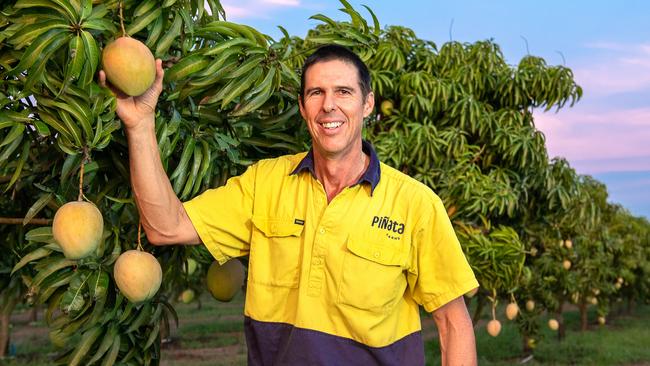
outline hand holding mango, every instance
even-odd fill
[[[102,55],[102,64],[103,70],[99,70],[99,84],[104,87],[110,86],[117,99],[117,113],[126,128],[138,126],[141,121],[148,120],[152,121],[155,115],[155,108],[159,95],[162,91],[162,84],[164,73],[161,60],[155,60],[150,50],[141,41],[128,37],[121,37],[105,46]],[[107,80],[111,84],[107,86]]]

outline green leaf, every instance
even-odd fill
[[[40,135],[46,137],[46,136],[50,136],[51,133],[48,127],[44,122],[36,120],[36,121],[33,122],[33,124],[39,134]]]
[[[93,8],[92,0],[81,0],[80,18],[78,19],[82,22],[86,19],[92,14]]]
[[[48,98],[43,97],[38,100],[40,106],[48,107],[57,110],[58,114],[62,121],[62,125],[67,135],[72,137],[73,142],[79,147],[83,145],[83,138],[81,130],[71,117],[69,113],[71,113],[80,121],[84,118],[83,115],[68,104],[55,101]],[[45,115],[41,115],[42,119],[46,122]]]
[[[159,321],[154,324],[153,328],[150,332],[147,340],[143,347],[144,350],[146,350],[158,339],[160,330],[160,321]]]
[[[12,37],[8,40],[10,44],[14,45],[16,50],[22,49],[26,44],[30,44],[35,38],[44,33],[53,29],[65,29],[69,27],[69,23],[60,19],[47,19],[47,20],[32,24],[24,27]]]
[[[53,193],[47,193],[39,198],[28,210],[23,221],[23,226],[29,223],[33,217],[35,217],[54,197]],[[32,240],[28,236],[26,240]],[[34,230],[30,231],[31,232]],[[29,236],[29,231],[28,234]]]
[[[142,16],[153,9],[159,6],[159,4],[157,0],[145,0],[140,3],[135,9],[133,13],[133,17],[136,18]]]
[[[89,280],[90,296],[96,300],[101,297],[106,295],[109,285],[109,275],[104,271],[100,269],[94,272],[91,276]]]
[[[203,53],[204,56],[220,55],[220,57],[223,57],[222,53],[227,52],[232,49],[236,46],[241,46],[252,47],[256,46],[256,43],[246,38],[240,37],[236,38],[221,42],[211,47],[206,49]]]
[[[161,35],[163,30],[164,30],[164,26],[166,22],[162,12],[161,14],[154,22],[150,29],[149,29],[147,38],[145,44],[149,49],[153,49]]]
[[[373,33],[377,36],[379,36],[381,31],[381,29],[379,21],[375,14],[368,6],[364,5],[361,5],[366,8],[371,15],[373,20],[374,26]]]
[[[66,29],[55,28],[49,30],[43,34],[42,34],[26,49],[21,58],[19,63],[10,73],[14,75],[28,69],[40,58],[44,55],[44,51],[52,44],[56,45],[68,36],[70,36],[70,34]]]
[[[75,274],[75,272],[71,270],[61,270],[46,279],[41,286],[40,290],[38,294],[37,303],[44,303],[48,301],[59,289],[70,283]]]
[[[51,9],[56,11],[60,15],[65,17],[72,23],[76,20],[74,8],[68,2],[64,1],[48,0],[19,0],[13,5],[17,9],[23,9],[35,7],[43,7]]]
[[[84,140],[83,141],[90,142],[94,135],[91,123],[93,117],[90,108],[88,104],[89,101],[81,102],[76,98],[66,95],[61,96],[61,98],[66,104],[61,103],[58,108],[68,111],[78,122],[81,126],[84,134]]]
[[[114,342],[116,335],[118,335],[118,327],[115,323],[111,323],[109,328],[98,347],[96,352],[92,358],[88,360],[87,364],[91,365],[100,359],[109,349]]]
[[[156,47],[155,52],[155,57],[161,57],[166,54],[172,44],[181,34],[181,28],[183,23],[181,15],[177,13],[171,26],[165,35],[161,38]]]
[[[29,231],[25,234],[25,238],[27,241],[39,243],[54,243],[53,237],[52,230],[51,226],[47,226],[45,227],[41,227],[33,229]]]
[[[273,92],[273,86],[272,82],[276,72],[276,68],[271,68],[265,77],[263,81],[249,93],[255,97],[248,99],[242,103],[240,107],[236,109],[231,115],[235,116],[239,116],[244,115],[251,112],[255,110],[261,106],[269,99]]]
[[[36,261],[49,255],[53,251],[48,249],[41,247],[29,253],[22,257],[20,261],[14,266],[10,274],[11,275],[23,267],[30,262]]]
[[[66,15],[70,22],[74,24],[80,20],[79,11],[81,9],[77,9],[73,6],[79,4],[68,0],[50,0],[61,8],[65,10]]]
[[[259,66],[262,61],[266,58],[266,55],[259,54],[250,57],[243,62],[234,72],[231,73],[226,77],[232,79],[237,78],[245,74]]]
[[[90,32],[86,31],[82,31],[81,34],[83,38],[84,44],[84,49],[86,57],[86,66],[90,64],[88,72],[91,76],[91,80],[97,69],[99,64],[100,56],[100,51],[95,40]]]
[[[86,303],[86,301],[84,297],[84,293],[86,289],[86,283],[88,279],[81,277],[86,277],[78,272],[77,271],[77,275],[72,278],[70,285],[68,289],[64,295],[60,306],[64,313],[69,314],[74,314],[80,311]]]
[[[201,56],[203,55],[194,54],[180,60],[179,62],[174,65],[165,72],[165,81],[170,82],[177,81],[189,77],[190,75],[199,71],[202,69],[210,62],[208,58]]]
[[[69,140],[73,139],[71,134],[68,130],[64,123],[63,123],[58,119],[47,111],[45,110],[39,110],[39,115],[40,119],[48,125],[53,128],[59,133],[65,136]]]
[[[109,352],[108,353],[104,359],[101,365],[104,366],[110,366],[114,365],[115,361],[116,361],[119,354],[121,343],[121,337],[119,333],[119,331],[115,336],[114,340]]]
[[[174,181],[173,188],[176,193],[180,193],[183,184],[187,178],[186,172],[188,168],[189,160],[193,155],[196,141],[193,136],[189,135],[186,139],[180,161],[173,173],[171,174],[170,179]]]
[[[131,322],[129,327],[127,328],[126,333],[130,333],[138,330],[142,325],[147,324],[150,318],[151,314],[151,303],[147,302],[140,308],[138,316]]]
[[[108,19],[88,19],[81,24],[81,29],[86,30],[95,30],[108,33],[113,34],[117,33],[117,29],[114,23]]]
[[[66,183],[74,168],[78,168],[81,158],[82,158],[80,154],[74,155],[68,155],[65,159],[61,171],[60,179],[62,184]]]
[[[76,265],[77,262],[73,260],[69,260],[64,257],[54,259],[46,263],[43,263],[44,261],[39,262],[39,266],[44,265],[42,267],[34,278],[31,285],[33,287],[38,287],[43,280],[54,273],[64,268]]]
[[[137,17],[135,19],[126,29],[127,34],[133,35],[143,29],[157,18],[162,13],[162,8],[156,7],[145,15]]]
[[[9,133],[8,133],[0,144],[0,147],[10,144],[12,142],[20,136],[21,136],[25,128],[25,126],[21,123],[16,123],[12,128]]]
[[[102,325],[97,325],[92,328],[86,331],[82,334],[81,339],[77,345],[71,359],[69,363],[70,366],[76,366],[80,364],[90,350],[92,346],[99,337],[100,335],[104,333],[104,329]]]
[[[23,145],[23,149],[20,155],[20,159],[8,184],[5,192],[11,188],[18,179],[29,156],[29,152],[31,147],[30,141],[26,141]]]
[[[64,85],[67,85],[72,79],[76,79],[80,74],[83,68],[86,57],[84,48],[84,44],[83,40],[81,36],[77,35],[70,40],[69,46],[68,57],[68,61],[66,65],[66,70],[64,78]],[[63,87],[61,90],[65,90]]]

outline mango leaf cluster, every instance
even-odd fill
[[[515,66],[507,65],[497,44],[489,40],[472,43],[447,42],[441,46],[418,38],[410,28],[392,25],[383,29],[369,7],[369,21],[344,0],[340,1],[348,21],[336,21],[321,13],[311,17],[321,22],[303,38],[289,35],[281,26],[284,36],[277,41],[249,26],[227,21],[223,7],[217,0],[108,0],[17,0],[0,7],[0,179],[3,214],[19,217],[24,224],[52,218],[58,207],[77,197],[80,183],[85,198],[95,203],[104,214],[105,232],[96,254],[86,259],[71,262],[63,256],[47,224],[32,230],[19,226],[3,226],[3,249],[8,247],[13,256],[3,257],[0,278],[9,290],[0,291],[1,306],[23,300],[46,305],[51,341],[60,347],[59,364],[159,364],[160,341],[176,318],[172,302],[185,287],[198,290],[211,256],[204,248],[152,247],[138,233],[138,215],[129,185],[128,151],[112,93],[96,84],[101,48],[117,37],[127,35],[143,41],[165,65],[165,84],[157,108],[155,132],[163,165],[179,198],[185,200],[238,174],[255,160],[308,149],[309,135],[298,113],[299,70],[306,56],[321,45],[332,43],[351,47],[369,65],[378,106],[389,101],[393,108],[387,113],[378,110],[370,119],[364,134],[373,142],[381,159],[433,188],[444,200],[469,260],[484,290],[478,300],[484,302],[486,293],[535,298],[550,309],[574,292],[584,296],[597,282],[602,296],[648,299],[650,263],[648,223],[608,204],[604,188],[575,172],[563,158],[549,161],[543,134],[534,127],[533,108],[557,109],[575,104],[583,93],[566,66],[548,66],[543,59],[528,55]],[[162,262],[163,284],[156,298],[136,305],[121,296],[112,278],[113,264],[121,252],[134,248],[139,239]],[[190,257],[203,267],[191,276],[185,271]],[[534,317],[530,317],[521,330],[530,335],[535,332]],[[567,257],[575,263],[570,273],[562,269],[559,260]],[[558,241],[573,238],[574,250],[557,247]],[[616,269],[597,274],[596,269],[604,264]],[[624,278],[620,289],[615,288],[613,278]]]

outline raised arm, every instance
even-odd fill
[[[155,132],[155,109],[158,98],[162,90],[162,84],[164,73],[161,60],[156,60],[156,78],[153,85],[144,94],[137,97],[130,97],[113,88],[117,101],[117,113],[123,123],[128,142],[131,182],[134,195],[144,229],[150,242],[157,245],[176,244],[200,244],[200,239],[181,203],[174,191],[162,165],[159,154]],[[101,85],[106,86],[106,80],[104,72],[100,70],[99,79]]]

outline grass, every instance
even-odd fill
[[[589,331],[579,332],[579,315],[577,311],[571,311],[564,313],[567,329],[566,338],[561,341],[557,339],[556,333],[544,325],[542,329],[541,340],[526,365],[650,365],[650,306],[638,307],[633,315],[615,317],[605,326],[591,325]],[[522,339],[512,322],[502,321],[503,328],[498,337],[490,337],[482,326],[476,329],[477,351],[480,365],[496,366],[519,364],[526,359],[522,352]],[[427,365],[439,365],[439,345],[437,339],[426,342]],[[591,309],[590,319],[595,319],[595,309]]]
[[[579,314],[575,311],[567,311],[564,316],[568,331],[564,340],[558,341],[555,333],[543,324],[541,338],[532,356],[525,364],[534,366],[543,365],[650,365],[650,306],[639,306],[633,315],[614,317],[603,328],[593,324],[587,332],[579,332]],[[201,308],[197,303],[176,305],[180,321],[179,327],[172,326],[170,337],[171,341],[163,345],[162,366],[246,365],[246,351],[243,330],[243,295],[239,294],[231,303],[218,303],[205,294],[201,299]],[[0,360],[0,365],[52,365],[51,360],[57,351],[49,343],[45,326],[41,321],[31,325],[19,317],[15,323],[13,340],[17,353],[14,359]],[[522,340],[513,322],[502,321],[503,327],[499,337],[491,337],[486,333],[484,324],[476,328],[477,350],[480,365],[496,366],[520,364],[524,357],[521,352]],[[427,365],[440,365],[440,356],[438,342],[436,338],[425,342]],[[590,319],[596,319],[595,310],[591,308]]]

